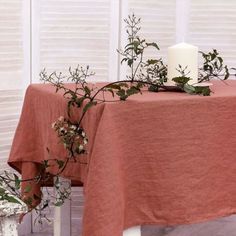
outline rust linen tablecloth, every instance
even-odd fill
[[[153,93],[144,92],[143,95],[136,95],[130,98],[126,102],[106,103],[92,108],[86,116],[83,124],[89,138],[89,154],[83,159],[88,161],[90,165],[81,165],[72,162],[63,175],[69,178],[83,180],[85,189],[85,203],[83,223],[83,236],[121,236],[123,229],[134,225],[151,224],[161,224],[166,225],[191,223],[231,214],[236,212],[236,81],[228,81],[227,85],[219,81],[215,81],[212,87],[213,93],[210,97],[194,96],[182,93],[173,93],[169,92]],[[55,94],[55,89],[48,85],[30,85],[27,91],[20,121],[15,136],[9,161],[10,165],[20,171],[27,165],[32,165],[48,158],[47,147],[52,151],[53,155],[63,158],[63,150],[51,128],[51,123],[61,115],[66,115],[66,103],[61,94]],[[33,171],[26,166],[24,175],[33,175]]]

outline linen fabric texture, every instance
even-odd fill
[[[124,229],[136,225],[151,224],[170,225],[185,224],[199,222],[218,217],[232,214],[236,212],[236,89],[236,81],[228,81],[224,83],[215,80],[211,88],[213,92],[210,97],[195,96],[184,93],[165,92],[153,93],[144,91],[142,95],[134,95],[124,102],[103,103],[90,109],[83,120],[83,126],[89,138],[88,154],[82,156],[80,160],[89,164],[81,164],[72,160],[68,165],[62,175],[70,179],[82,181],[84,185],[85,204],[83,218],[83,236],[121,236]],[[66,116],[67,101],[60,92],[55,94],[55,88],[47,84],[35,84],[29,86],[27,90],[20,120],[15,135],[9,160],[9,164],[21,173],[25,179],[36,175],[41,162],[50,158],[65,159],[66,153],[51,125],[59,116]],[[80,114],[81,110],[74,110],[72,119],[77,120]],[[56,168],[52,166],[49,172],[56,173]],[[39,185],[34,185],[34,191],[38,191]],[[50,156],[47,151],[47,147],[50,151]],[[69,87],[74,88],[71,83]]]

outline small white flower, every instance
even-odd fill
[[[64,121],[64,117],[62,116],[61,115],[58,119],[58,121],[62,121],[60,122]]]
[[[79,147],[79,151],[82,151],[84,148],[84,146],[80,144]]]
[[[59,132],[64,133],[62,134],[66,133],[66,131],[64,127],[61,127],[59,130]]]
[[[87,145],[88,141],[89,140],[85,139],[83,141],[84,145]]]
[[[83,130],[81,134],[83,138],[84,136],[85,138],[86,134]]]
[[[51,126],[54,130],[56,126],[56,122],[53,122]]]
[[[76,126],[75,125],[71,125],[71,129],[74,130],[76,130]]]

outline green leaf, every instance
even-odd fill
[[[223,61],[224,60],[220,57],[218,57],[218,59],[221,65],[222,65]]]
[[[151,85],[148,87],[148,91],[153,92],[158,92],[159,90],[159,89],[158,85]]]
[[[219,55],[218,51],[215,49],[213,49],[213,55],[214,53],[217,57]]]
[[[84,89],[86,94],[90,95],[91,93],[91,91],[89,87],[87,86],[85,86]]]
[[[114,97],[114,92],[111,88],[107,88],[109,89],[104,90],[109,92],[113,95],[111,96]]]
[[[85,99],[85,97],[79,97],[81,98],[76,98],[75,102],[78,108],[82,106],[82,104]]]
[[[120,82],[119,85],[120,87],[124,87],[128,88],[130,86],[125,82]]]
[[[190,79],[189,77],[181,76],[177,77],[172,78],[172,80],[178,84],[179,84],[183,85],[187,83]]]
[[[83,112],[85,112],[93,106],[97,105],[97,102],[95,101],[91,101],[87,103],[83,109]]]
[[[228,79],[230,75],[229,70],[227,66],[227,65],[223,68],[225,69],[225,73],[224,80],[227,80]]]
[[[127,48],[130,46],[133,46],[135,44],[132,42],[130,43],[129,43],[124,47]]]
[[[115,93],[119,96],[124,96],[125,94],[125,90],[123,89],[121,89]]]
[[[202,95],[205,96],[210,96],[211,91],[209,87],[204,87],[202,91]]]
[[[30,192],[32,188],[31,185],[27,185],[24,190],[24,193],[29,193]]]
[[[128,59],[128,62],[127,63],[130,68],[131,66],[132,65],[134,60],[132,59]]]
[[[20,185],[21,181],[17,175],[15,174],[14,173],[14,178],[15,186],[16,190],[20,189]]]
[[[14,197],[13,196],[5,195],[4,198],[6,200],[9,202],[14,203],[21,204],[21,202]]]
[[[195,87],[186,83],[186,85],[185,83],[183,88],[186,93],[191,94],[195,94]]]
[[[148,61],[147,59],[147,64],[150,65],[151,65],[155,64],[159,61],[154,59],[149,59]]]
[[[118,90],[122,87],[118,84],[110,84],[109,86],[109,84],[105,87],[107,88],[116,89]]]
[[[159,45],[158,47],[157,43],[153,43],[155,42],[151,43],[147,43],[146,42],[147,46],[152,46],[155,47],[158,51],[159,49]]]
[[[200,94],[204,96],[209,96],[211,92],[210,88],[208,87],[210,86],[203,86],[205,87],[197,86],[195,88],[195,92],[196,94]]]
[[[0,188],[0,195],[6,194],[5,193],[6,191],[7,190],[1,187]]]
[[[121,89],[115,93],[121,98],[119,99],[125,101],[127,99],[128,95],[127,95],[125,90],[124,89]]]
[[[210,53],[211,58],[212,62],[216,57],[216,54],[214,53]]]
[[[121,60],[121,64],[125,61],[129,60],[127,59],[129,58],[124,58]]]
[[[60,170],[64,165],[64,161],[60,160],[56,160],[57,163]]]
[[[136,94],[140,92],[140,89],[139,89],[134,86],[133,86],[126,91],[127,96],[130,96]]]
[[[140,45],[140,40],[134,40],[133,43],[134,46],[137,47]]]

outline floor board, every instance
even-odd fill
[[[233,216],[221,218],[216,220],[203,223],[188,225],[183,225],[175,227],[168,227],[148,226],[142,226],[142,236],[236,236],[236,215]],[[81,227],[78,226],[81,225],[81,219],[78,219],[78,222],[74,221],[72,228],[72,236],[81,236]],[[36,233],[24,235],[18,235],[21,236],[53,236],[52,227],[48,226],[47,232],[41,233]],[[51,227],[51,230],[48,229]]]

